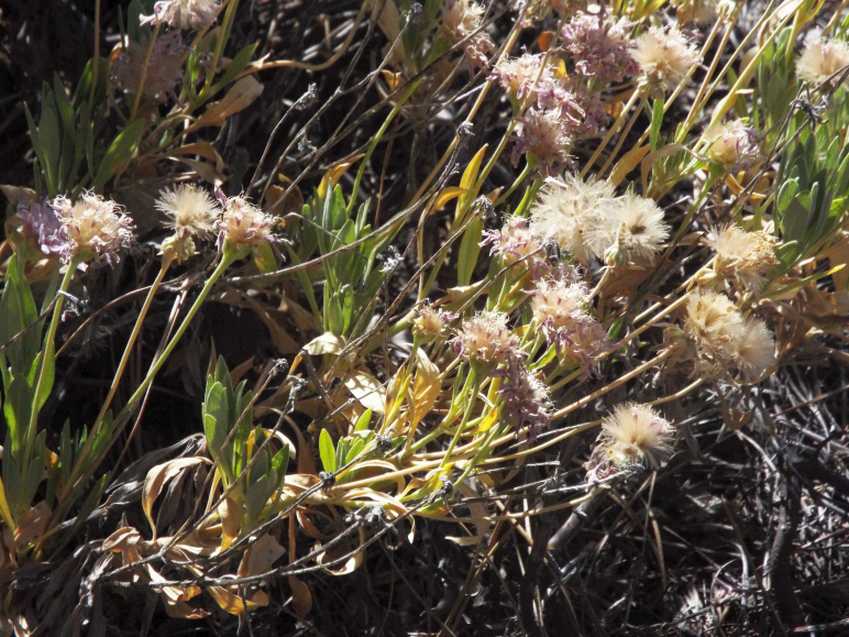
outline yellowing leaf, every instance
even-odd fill
[[[408,435],[412,436],[421,420],[431,411],[441,391],[441,377],[439,368],[429,359],[423,349],[419,348],[416,351],[416,373],[412,391],[409,414],[410,424]]]
[[[455,186],[451,186],[443,189],[438,196],[434,204],[434,210],[440,210],[444,208],[446,204],[462,195],[464,191],[462,188]]]
[[[330,332],[326,332],[307,343],[302,349],[311,355],[336,354],[342,350],[344,344],[343,340],[338,336]]]
[[[386,391],[382,383],[369,373],[362,371],[355,373],[344,381],[345,386],[350,392],[355,399],[364,407],[378,413],[383,413],[385,405]]]
[[[633,148],[620,158],[614,167],[608,180],[615,186],[619,185],[623,180],[643,159],[651,150],[651,145],[645,145]]]
[[[181,474],[187,468],[203,463],[211,463],[205,458],[196,456],[185,458],[179,458],[154,466],[146,476],[142,494],[142,507],[151,528],[153,537],[156,538],[156,528],[152,513],[153,505],[165,486],[167,482]]]
[[[236,82],[221,100],[210,103],[203,115],[194,122],[186,131],[190,132],[207,126],[222,126],[229,117],[243,110],[252,104],[263,92],[263,85],[251,76],[246,76]]]

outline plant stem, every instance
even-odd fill
[[[150,61],[155,44],[161,29],[161,25],[159,22],[155,27],[149,43],[146,50],[137,88],[134,96],[133,103],[128,121],[131,122],[135,118],[138,111],[146,79]]]
[[[225,11],[225,14],[220,33],[216,41],[216,45],[210,70],[206,75],[205,82],[205,88],[210,87],[218,68],[225,44],[229,36],[236,10],[240,0],[230,0]]]
[[[190,324],[217,282],[227,269],[239,256],[234,252],[225,248],[224,253],[215,269],[205,283],[201,291],[173,336],[160,355],[152,364],[146,376],[129,400],[124,409],[128,411],[142,397],[182,338]]]
[[[43,390],[43,386],[46,381],[46,375],[47,361],[52,360],[55,352],[55,338],[65,299],[64,294],[67,290],[73,278],[77,263],[77,259],[72,257],[66,268],[63,278],[57,291],[50,322],[45,336],[41,353],[42,357],[39,367],[39,371],[33,395],[33,403],[30,412],[26,435],[25,449],[31,448],[35,439],[39,409],[38,408],[39,396]]]
[[[105,416],[111,404],[126,368],[132,350],[140,333],[142,325],[147,315],[153,299],[173,261],[165,256],[162,261],[160,269],[147,294],[127,342],[106,398],[95,421],[94,427],[98,426]]]

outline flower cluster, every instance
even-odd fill
[[[474,0],[447,0],[443,8],[442,26],[451,42],[459,42],[465,40],[464,49],[465,54],[469,61],[476,65],[483,65],[496,47],[489,36],[480,29],[485,11],[483,7]]]
[[[740,120],[734,120],[725,124],[717,124],[708,128],[704,134],[704,139],[709,145],[707,151],[708,157],[712,160],[734,170],[745,169],[757,161],[760,156],[760,150],[754,129],[747,126]]]
[[[210,26],[216,18],[221,7],[219,0],[158,0],[154,5],[152,15],[142,17],[141,23],[157,25],[166,24],[174,29],[185,30],[202,30]]]
[[[43,254],[50,256],[60,256],[68,250],[68,240],[62,224],[53,207],[46,201],[34,201],[27,204],[22,203],[18,204],[17,213],[24,234],[33,240]]]
[[[528,219],[517,216],[512,216],[497,230],[485,230],[481,246],[490,245],[492,254],[500,257],[505,266],[519,263],[531,273],[532,278],[536,279],[549,271],[550,267],[547,259],[545,242],[532,230]]]
[[[146,65],[148,42],[133,42],[121,49],[111,68],[111,77],[118,87],[127,92],[136,92],[141,84],[143,96],[163,102],[172,97],[174,87],[182,77],[183,64],[189,48],[184,45],[180,31],[172,31],[157,37]]]
[[[528,109],[520,118],[517,130],[517,145],[514,151],[514,159],[523,153],[529,153],[538,163],[543,173],[550,175],[560,173],[569,162],[569,151],[575,139],[597,135],[607,116],[603,103],[597,94],[587,90],[585,85],[573,79],[562,79],[550,65],[544,64],[543,55],[525,54],[519,57],[502,60],[494,69],[493,76],[519,105],[527,102]]]
[[[517,138],[513,156],[515,164],[520,154],[528,154],[537,162],[542,172],[547,175],[553,175],[558,173],[568,166],[570,159],[569,151],[571,146],[571,138],[564,127],[562,114],[555,109],[543,110],[532,107],[521,116],[517,129]]]
[[[713,377],[723,376],[735,371],[747,382],[758,382],[776,363],[774,339],[764,322],[755,318],[746,318],[726,295],[711,291],[697,291],[692,294],[687,303],[684,330],[694,343],[699,361],[696,369],[703,374]]]
[[[584,76],[593,77],[603,82],[620,82],[627,77],[635,75],[639,69],[630,52],[630,46],[624,26],[620,23],[606,20],[603,12],[596,13],[578,12],[572,19],[564,24],[561,31],[565,49],[573,59],[576,72]]]
[[[632,54],[649,81],[672,89],[685,78],[692,68],[699,63],[699,54],[695,48],[675,26],[664,29],[653,27],[639,36],[635,43]]]
[[[492,311],[482,311],[470,318],[463,321],[462,327],[453,342],[455,351],[467,360],[493,366],[511,361],[522,360],[524,356],[519,345],[519,338],[507,327],[508,316],[502,312]]]
[[[835,85],[841,78],[837,73],[849,65],[849,43],[842,41],[824,38],[821,31],[815,30],[808,33],[805,39],[805,46],[797,62],[796,69],[799,78],[813,84],[821,84],[828,81]]]
[[[594,257],[601,259],[613,258],[618,261],[645,262],[661,249],[670,233],[662,211],[653,200],[628,193],[622,196],[615,195],[612,185],[605,181],[583,181],[578,176],[568,175],[563,181],[551,180],[547,182],[531,212],[532,228],[541,236],[554,242],[579,262],[586,264]]]
[[[560,353],[576,358],[586,370],[591,365],[593,358],[607,349],[608,341],[604,328],[587,310],[588,290],[582,283],[563,279],[546,279],[539,283],[533,293],[531,303],[533,317],[544,333],[548,342],[554,345]]]
[[[242,247],[254,247],[274,241],[273,229],[276,222],[274,217],[266,213],[251,203],[244,196],[234,196],[226,199],[224,203],[221,227],[221,243]]]
[[[131,245],[134,239],[134,225],[130,217],[123,212],[118,204],[93,193],[84,193],[75,202],[63,196],[56,197],[50,204],[61,226],[65,243],[58,251],[65,263],[73,259],[82,262],[102,260],[112,264],[120,252]]]
[[[529,427],[532,433],[548,425],[550,421],[551,404],[549,388],[537,373],[529,370],[526,365],[514,360],[509,363],[503,375],[503,379],[499,389],[499,395],[502,399],[502,418],[515,427]]]
[[[435,307],[427,301],[418,308],[416,317],[413,321],[413,331],[415,335],[424,340],[432,340],[441,339],[447,331],[448,325],[451,321],[456,320],[456,314]]]

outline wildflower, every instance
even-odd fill
[[[816,85],[830,80],[835,87],[838,81],[845,78],[836,77],[831,79],[835,74],[849,66],[849,43],[825,38],[820,30],[813,30],[806,35],[805,42],[805,47],[797,62],[796,69],[797,75],[803,80]]]
[[[576,357],[584,367],[588,367],[593,358],[605,350],[607,343],[607,336],[603,326],[587,311],[588,290],[582,283],[572,282],[565,279],[551,280],[540,281],[532,295],[531,302],[533,317],[544,333],[548,342],[556,347],[562,353]]]
[[[144,42],[134,42],[122,48],[112,65],[111,72],[113,81],[124,91],[136,92],[141,84],[143,95],[149,98],[164,102],[172,95],[174,87],[182,77],[183,65],[188,49],[183,43],[179,31],[173,31],[157,37],[146,66],[145,61],[147,57],[148,44]],[[145,79],[142,84],[142,73]]]
[[[612,257],[621,261],[642,262],[648,260],[662,248],[669,234],[669,229],[664,220],[663,212],[652,199],[642,197],[632,193],[628,193],[616,199],[613,205],[605,206],[598,211],[603,220],[589,229],[587,233],[587,239],[596,254],[608,258]]]
[[[56,197],[51,204],[61,224],[68,243],[62,255],[63,261],[68,262],[72,257],[84,262],[102,259],[112,263],[120,250],[129,246],[133,240],[133,223],[129,216],[122,212],[118,204],[93,193],[84,193],[74,202],[63,196]]]
[[[560,113],[554,109],[544,110],[530,107],[521,118],[517,130],[517,142],[514,152],[514,159],[518,154],[525,153],[529,155],[537,162],[540,169],[544,174],[551,175],[558,173],[567,165],[570,159],[569,152],[572,141],[564,129]]]
[[[621,24],[606,22],[603,13],[593,14],[578,11],[561,29],[565,49],[571,56],[574,61],[576,71],[582,75],[597,78],[603,82],[620,82],[627,77],[635,75],[638,71],[638,66],[631,56],[625,31]]]
[[[496,47],[487,34],[479,30],[486,10],[474,0],[447,0],[443,9],[443,28],[451,41],[456,42],[466,40],[464,51],[469,60],[478,65],[485,64],[488,56]]]
[[[224,203],[221,227],[221,237],[223,244],[229,244],[235,247],[253,247],[274,242],[273,230],[275,223],[275,218],[252,204],[245,197],[239,196],[227,198]]]
[[[159,0],[154,4],[152,16],[142,16],[141,21],[142,25],[148,24],[157,25],[164,23],[173,28],[181,30],[202,30],[208,27],[216,18],[221,6],[219,0]]]
[[[550,421],[550,413],[551,405],[548,387],[538,374],[529,370],[525,364],[514,361],[507,365],[503,381],[499,388],[499,396],[503,399],[502,414],[503,419],[517,427],[529,427],[533,430],[537,430],[546,426]]]
[[[754,129],[748,127],[739,119],[726,124],[718,124],[708,128],[705,132],[704,138],[709,144],[707,152],[710,159],[733,169],[744,169],[752,165],[759,158],[759,150]]]
[[[221,212],[218,203],[203,189],[191,184],[184,184],[171,189],[162,190],[155,205],[157,209],[168,217],[167,225],[174,229],[174,234],[163,242],[161,253],[168,254],[181,263],[197,253],[194,238],[204,238],[212,235],[217,231]]]
[[[719,230],[715,230],[708,236],[708,244],[715,252],[714,270],[721,276],[738,280],[748,287],[754,287],[760,284],[764,275],[778,262],[775,253],[776,239],[766,231],[747,232],[732,223]]]
[[[633,57],[649,80],[654,81],[672,88],[684,79],[691,68],[698,64],[699,60],[698,52],[677,28],[671,27],[665,30],[656,27],[652,27],[637,38],[633,51]]]
[[[519,347],[519,340],[510,330],[507,326],[507,315],[503,313],[494,311],[483,311],[464,321],[461,330],[454,340],[454,349],[467,360],[479,362],[493,366],[522,358],[523,356]]]
[[[481,245],[490,245],[492,254],[499,256],[506,266],[518,263],[529,270],[536,279],[549,269],[545,248],[545,242],[531,229],[529,221],[525,217],[511,216],[499,230],[486,230]]]
[[[650,406],[633,402],[617,405],[610,414],[602,420],[602,429],[598,443],[604,457],[616,467],[625,468],[647,464],[654,468],[658,467],[671,452],[674,433],[673,426]]]
[[[550,69],[542,68],[543,56],[536,54],[524,54],[516,58],[506,58],[498,62],[493,70],[493,78],[499,82],[503,88],[517,100],[522,101],[536,90],[535,86],[540,83],[544,84],[549,81]]]
[[[747,382],[754,382],[762,377],[775,363],[774,340],[766,325],[758,319],[744,317],[729,298],[722,294],[710,291],[694,292],[687,303],[684,330],[695,343],[700,360],[697,366],[704,375],[717,376],[736,370]]]
[[[22,223],[22,229],[25,234],[34,240],[41,252],[46,255],[61,255],[68,250],[68,238],[54,208],[46,201],[40,202],[34,201],[28,204],[19,203],[17,207],[17,214]]]
[[[573,175],[566,175],[562,181],[551,179],[547,180],[540,193],[539,199],[531,210],[531,227],[534,232],[544,239],[555,243],[580,263],[587,264],[593,256],[597,256],[588,242],[586,236],[589,230],[601,222],[602,217],[598,211],[615,204],[616,199],[613,187],[608,181],[583,181],[580,177]]]
[[[433,307],[428,301],[418,308],[417,316],[413,321],[413,330],[416,335],[426,340],[432,340],[441,338],[445,333],[450,322],[456,319],[456,315],[441,309]]]

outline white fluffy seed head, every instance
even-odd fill
[[[738,376],[746,382],[758,382],[776,363],[774,338],[763,321],[756,318],[745,318],[728,296],[712,291],[693,292],[687,303],[684,329],[695,345],[698,357],[697,369],[707,376]]]
[[[612,204],[600,209],[601,221],[593,226],[587,234],[587,239],[595,253],[606,258],[613,258],[617,261],[642,263],[651,259],[653,255],[662,249],[669,235],[669,229],[664,219],[664,213],[652,199],[639,196],[632,193],[628,193],[618,198]]]
[[[699,55],[695,48],[675,26],[665,29],[653,27],[639,36],[636,40],[632,55],[637,62],[648,79],[671,88],[675,86],[685,78],[690,70],[699,62]]]
[[[707,243],[715,252],[714,270],[720,276],[740,282],[745,287],[757,287],[763,280],[764,275],[778,263],[775,251],[777,241],[774,236],[764,230],[754,231],[746,231],[732,223],[720,229],[713,230],[708,237]]]
[[[167,225],[180,234],[184,233],[197,237],[203,237],[212,235],[217,231],[220,221],[221,211],[220,207],[213,197],[204,189],[193,184],[181,184],[172,188],[161,191],[155,205],[157,209],[167,217]]]
[[[538,199],[531,211],[531,229],[541,237],[556,244],[579,262],[586,265],[593,256],[600,256],[590,244],[587,235],[591,229],[601,223],[603,210],[615,204],[616,198],[612,185],[606,181],[583,181],[580,177],[568,174],[562,180],[548,179],[541,191]]]
[[[649,405],[634,403],[626,403],[617,406],[602,422],[602,433],[600,437],[600,444],[608,460],[617,467],[624,468],[635,465],[646,464],[653,467],[659,466],[671,451],[674,432],[672,425]]]
[[[796,69],[799,78],[813,84],[820,84],[831,79],[834,74],[849,65],[849,43],[832,39],[824,38],[820,30],[815,30],[808,33],[805,40],[805,46],[797,62]],[[831,82],[836,82],[838,78],[834,78]]]

